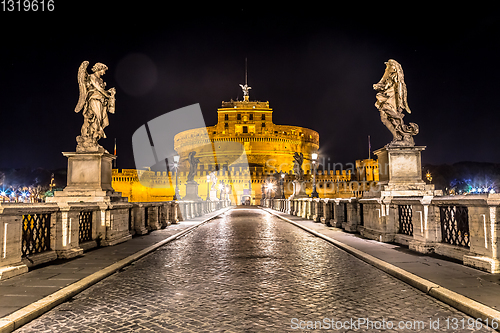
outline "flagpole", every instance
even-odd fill
[[[371,159],[371,148],[370,135],[368,135],[368,144],[369,154],[368,159]]]

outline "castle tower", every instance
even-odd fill
[[[219,180],[226,179],[225,184],[231,183],[234,202],[240,204],[244,192],[250,197],[252,203],[260,203],[262,184],[268,181],[271,174],[277,172],[283,172],[291,174],[286,178],[292,180],[293,158],[294,152],[303,153],[304,157],[303,169],[306,174],[311,171],[311,154],[318,151],[319,145],[319,135],[316,131],[298,126],[280,125],[274,124],[272,119],[273,111],[268,102],[250,101],[249,96],[250,88],[246,82],[245,85],[240,84],[244,94],[243,101],[223,101],[221,106],[218,110],[218,123],[212,126],[184,131],[176,135],[174,139],[174,148],[181,158],[181,164],[186,163],[190,151],[196,151],[196,157],[200,159],[199,167],[197,175],[200,184],[206,183],[206,175],[215,170],[219,173]],[[211,142],[200,142],[200,138],[204,136],[206,130]],[[199,194],[202,198],[206,197],[206,190],[201,185]],[[244,177],[240,173],[247,173],[246,178],[233,181],[231,177]]]

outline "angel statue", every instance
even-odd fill
[[[211,190],[216,190],[216,188],[217,180],[218,180],[216,175],[216,171],[212,171],[210,174],[210,182],[212,183],[211,188]]]
[[[243,91],[244,96],[249,96],[249,90],[252,88],[245,83],[245,85],[239,84]]]
[[[302,168],[303,160],[303,153],[298,154],[300,153],[295,152],[294,155],[294,164],[293,169],[295,176],[295,180],[302,181],[303,179],[304,172]]]
[[[199,158],[195,158],[196,151],[193,151],[189,153],[188,160],[190,165],[189,172],[187,177],[187,181],[194,181],[194,176],[195,176],[197,171],[197,167],[200,161],[200,159]]]
[[[384,75],[378,83],[373,85],[374,90],[378,91],[375,105],[380,112],[381,121],[390,131],[393,135],[393,139],[390,145],[399,146],[414,146],[414,141],[413,136],[419,133],[419,129],[418,125],[414,123],[404,124],[403,119],[404,116],[403,111],[411,113],[407,101],[407,91],[403,71],[401,65],[396,61],[392,59],[385,61],[386,67]]]
[[[105,151],[104,148],[97,143],[100,138],[107,138],[103,129],[109,125],[108,116],[108,112],[115,113],[115,87],[105,91],[106,84],[101,77],[109,67],[101,63],[96,63],[92,68],[93,73],[88,75],[87,71],[88,61],[84,61],[80,66],[78,72],[78,81],[80,93],[78,102],[74,112],[79,112],[83,109],[84,122],[81,129],[81,135],[76,138],[77,142],[77,152],[101,151]]]

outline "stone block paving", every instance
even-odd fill
[[[398,280],[312,235],[259,209],[239,208],[227,212],[183,237],[162,247],[119,272],[100,282],[15,332],[312,332],[383,332],[488,332],[493,330],[478,326],[475,320]],[[364,324],[357,318],[364,318],[372,323]],[[327,329],[333,323],[337,323],[337,329]],[[341,328],[337,321],[347,322]],[[397,328],[401,321],[406,328]]]

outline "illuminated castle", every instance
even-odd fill
[[[195,151],[199,162],[194,181],[198,183],[198,196],[205,200],[209,194],[209,174],[214,171],[218,182],[224,185],[225,194],[235,205],[249,200],[253,204],[259,204],[264,191],[271,196],[281,196],[279,172],[286,173],[282,187],[287,198],[292,192],[294,152],[302,153],[304,158],[303,167],[307,184],[307,193],[311,193],[311,155],[319,150],[319,134],[313,130],[296,126],[274,124],[272,119],[273,111],[268,102],[250,101],[248,92],[250,88],[245,84],[243,88],[244,100],[223,102],[218,111],[218,123],[213,126],[188,130],[178,133],[174,138],[174,149],[180,155],[179,176],[179,195],[184,198],[186,191],[186,183],[189,166],[188,157],[189,153]],[[170,188],[147,188],[159,184],[175,184],[175,175],[171,172],[138,171],[130,169],[127,170],[113,170],[113,188],[129,198],[131,202],[146,201],[164,201],[173,199],[174,191]],[[316,178],[318,191],[321,197],[335,197],[340,193],[338,183],[347,182],[352,178],[350,172],[336,170],[338,172],[319,172]],[[138,181],[138,172],[141,173],[142,186]],[[274,184],[266,190],[264,186],[270,183]]]

